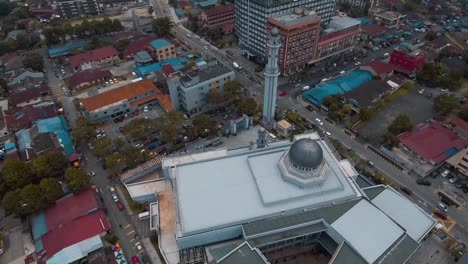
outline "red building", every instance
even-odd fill
[[[200,18],[204,26],[210,28],[210,29],[215,28],[222,27],[227,24],[234,24],[235,12],[234,4],[230,4],[228,5],[224,5],[213,7],[205,11],[200,14]]]
[[[296,8],[293,13],[288,14],[268,19],[267,26],[270,29],[274,27],[278,28],[281,36],[281,42],[282,44],[279,53],[279,65],[282,75],[290,75],[303,69],[307,64],[311,63],[316,56],[317,44],[319,39],[320,27],[320,19],[314,11],[303,8]]]
[[[415,72],[423,66],[425,59],[425,58],[424,54],[418,52],[414,53],[407,53],[401,50],[395,49],[392,53],[389,63],[390,63],[402,69],[404,73],[406,73],[411,74]]]

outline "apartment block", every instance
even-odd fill
[[[235,7],[233,3],[228,5],[217,6],[204,11],[200,15],[200,19],[205,27],[212,29],[213,28],[217,28],[221,27],[225,25],[234,23],[235,13]]]
[[[453,156],[449,158],[446,162],[450,165],[452,166],[460,172],[464,174],[466,176],[468,176],[468,148],[465,148]]]
[[[99,5],[99,2],[96,0],[58,0],[55,2],[62,18],[82,18],[99,15],[101,12]]]
[[[375,7],[376,6],[379,4],[379,0],[337,0],[337,3],[344,4],[344,3],[348,3],[351,7],[356,8],[362,8],[362,9]]]
[[[175,49],[175,46],[167,40],[162,38],[154,40],[150,43],[151,47],[151,55],[156,59],[159,61],[167,60],[168,59],[177,57]]]

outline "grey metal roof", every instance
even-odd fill
[[[326,222],[330,224],[341,216],[356,204],[360,199],[353,200],[344,202],[319,208],[314,210],[308,211],[304,211],[297,213],[289,215],[281,216],[251,223],[243,225],[243,229],[246,236],[250,236],[280,229],[322,219]]]
[[[250,247],[250,245],[246,242],[239,247],[235,249],[219,261],[216,263],[227,264],[238,264],[242,263],[257,264],[263,264],[268,263],[264,258],[260,251],[257,249]]]
[[[419,247],[421,245],[414,240],[408,235],[406,235],[398,242],[385,253],[382,255],[380,264],[387,264],[404,263]]]
[[[327,226],[321,222],[317,222],[310,225],[298,227],[293,229],[276,232],[272,234],[265,235],[251,239],[246,240],[253,246],[258,247],[273,242],[285,240],[290,238],[294,238],[323,231],[327,229]]]
[[[208,249],[210,250],[209,251],[214,260],[217,262],[225,256],[231,252],[238,247],[241,243],[232,243],[234,244],[229,244],[221,247]]]
[[[351,263],[356,264],[367,264],[368,262],[346,242],[342,242],[344,243],[340,246],[338,250],[340,250],[336,253],[335,257],[331,263],[336,264],[347,264]]]
[[[303,138],[298,140],[292,144],[288,154],[291,161],[295,164],[301,167],[314,168],[320,165],[323,160],[323,151],[320,146],[317,142],[311,139],[307,138]]]
[[[373,186],[366,188],[363,189],[364,192],[370,200],[374,199],[377,196],[386,189],[385,188],[385,187],[381,185],[376,185],[378,186]]]

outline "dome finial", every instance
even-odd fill
[[[276,36],[280,33],[279,32],[278,28],[274,27],[273,29],[272,27],[271,34],[272,36]]]

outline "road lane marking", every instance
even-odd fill
[[[123,228],[125,229],[131,226],[130,222],[129,224],[128,224]]]
[[[132,230],[127,233],[127,235],[129,235],[136,232],[135,231],[133,228]]]

